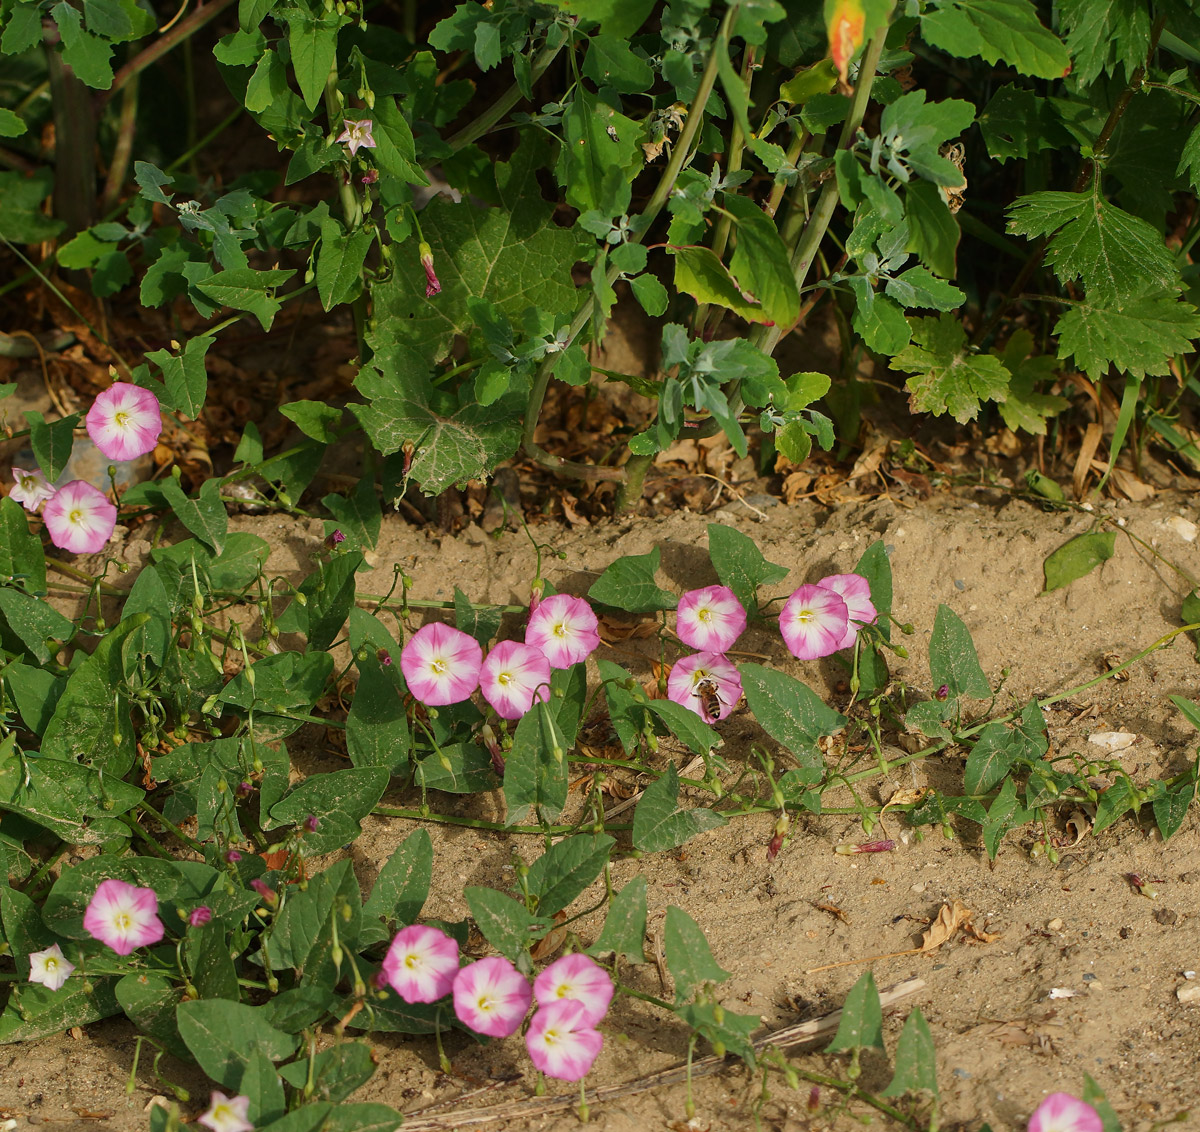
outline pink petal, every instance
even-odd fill
[[[833,575],[823,579],[816,585],[831,590],[839,595],[847,606],[849,621],[847,631],[839,645],[839,649],[851,647],[854,643],[859,627],[857,623],[872,624],[877,620],[878,614],[871,599],[869,583],[865,577],[854,573]]]
[[[542,651],[552,667],[564,669],[587,658],[599,645],[598,621],[590,606],[584,599],[565,594],[557,594],[542,600],[531,614],[524,642]]]
[[[535,699],[545,702],[549,699],[550,664],[542,652],[533,646],[513,641],[502,641],[492,649],[484,661],[480,671],[480,687],[484,697],[502,719],[519,719],[529,711]]]
[[[84,481],[74,480],[60,488],[46,504],[43,513],[43,519],[53,544],[72,553],[95,553],[103,549],[115,528],[117,509],[99,489]]]
[[[614,993],[613,982],[608,972],[588,956],[581,953],[575,953],[558,958],[540,973],[534,983],[534,993],[540,1005],[547,1006],[558,1000],[575,1000],[584,1006],[583,1025],[595,1027],[606,1014]]]
[[[603,1037],[598,1031],[583,1024],[584,1008],[582,1004],[570,999],[561,999],[538,1010],[533,1017],[525,1037],[528,1051],[535,1067],[548,1076],[565,1081],[578,1081],[590,1070],[603,1045]]]
[[[725,718],[733,712],[742,696],[743,690],[739,672],[729,660],[719,653],[704,651],[680,658],[675,663],[668,678],[668,698],[696,713],[709,723]],[[710,710],[714,705],[717,709],[715,713]]]
[[[164,935],[164,928],[157,914],[157,897],[152,889],[140,888],[118,879],[108,879],[99,885],[85,911],[83,926],[88,933],[121,955],[127,955],[137,948],[158,942]]]
[[[401,667],[410,691],[419,701],[428,706],[443,706],[467,700],[478,685],[483,653],[479,643],[464,632],[439,622],[433,622],[422,627],[405,645],[401,654]]]
[[[747,619],[746,611],[730,587],[714,585],[686,592],[680,599],[677,611],[676,631],[681,641],[694,648],[721,653],[731,648],[746,627]]]
[[[828,656],[839,649],[849,624],[848,608],[842,598],[832,591],[815,585],[805,585],[798,588],[785,604],[779,618],[780,630],[788,649],[799,659],[806,660]]]
[[[436,928],[422,925],[411,925],[396,934],[390,945],[382,965],[383,976],[401,998],[410,1003],[437,1001],[450,993],[458,970],[458,946],[455,941]]]
[[[162,429],[161,411],[157,398],[150,391],[129,383],[117,382],[97,396],[85,419],[88,434],[104,456],[112,460],[125,461],[134,459],[153,451]]]
[[[453,985],[455,1015],[475,1032],[493,1037],[507,1037],[518,1030],[532,1000],[532,992],[527,980],[508,959],[489,956],[459,970]]]
[[[1069,1094],[1059,1092],[1050,1095],[1042,1102],[1031,1116],[1028,1126],[1028,1132],[1102,1132],[1102,1120],[1094,1107]]]

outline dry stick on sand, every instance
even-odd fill
[[[579,1094],[573,1093],[510,1102],[473,1110],[458,1110],[435,1116],[422,1116],[420,1111],[404,1115],[404,1132],[442,1132],[504,1120],[533,1118],[572,1108],[580,1102]],[[760,1052],[770,1046],[782,1049],[801,1044],[837,1029],[841,1019],[841,1009],[822,1017],[780,1029],[754,1040],[753,1047]],[[590,1105],[683,1082],[687,1079],[687,1065],[684,1063],[624,1084],[603,1086],[587,1091],[586,1101]],[[886,1008],[924,988],[924,979],[912,978],[880,991],[881,1005]],[[717,1073],[731,1064],[727,1058],[710,1055],[692,1061],[692,1079]]]

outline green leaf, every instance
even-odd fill
[[[202,484],[197,499],[192,499],[184,491],[178,479],[167,476],[159,485],[175,516],[189,531],[219,555],[223,550],[228,527],[228,516],[220,496],[221,481],[212,477]]]
[[[914,342],[893,358],[892,365],[899,370],[915,374],[905,383],[910,395],[910,407],[913,412],[928,412],[938,415],[948,412],[960,423],[967,423],[977,415],[981,400],[1005,401],[1009,372],[997,357],[970,352],[962,324],[952,316],[941,314],[935,317],[908,319]]]
[[[692,295],[698,303],[716,304],[732,311],[749,321],[762,323],[772,320],[758,302],[741,289],[717,256],[710,248],[668,245],[667,250],[675,259],[674,283],[676,290]]]
[[[1200,337],[1200,315],[1194,307],[1169,291],[1140,295],[1120,305],[1090,301],[1072,304],[1055,326],[1059,337],[1058,353],[1060,358],[1070,358],[1096,382],[1102,381],[1112,366],[1135,377],[1167,375],[1172,357],[1191,351],[1193,339]]]
[[[1065,283],[1081,278],[1091,300],[1118,309],[1148,292],[1176,287],[1179,275],[1173,256],[1166,247],[1161,232],[1143,220],[1110,204],[1093,192],[1076,193],[1049,191],[1022,196],[1009,207],[1009,231],[1029,238],[1050,237],[1047,258],[1059,279]]]
[[[473,743],[445,745],[440,750],[417,762],[414,772],[414,783],[424,789],[434,789],[449,793],[470,794],[496,788],[496,780],[490,755],[485,749]]]
[[[218,304],[254,314],[265,332],[270,330],[275,315],[282,305],[274,296],[275,290],[295,274],[295,270],[277,269],[259,271],[246,267],[225,270],[212,275],[196,284],[197,290]]]
[[[773,222],[753,200],[726,192],[723,197],[725,208],[734,215],[736,223],[736,243],[730,263],[730,269],[743,288],[754,295],[767,319],[786,329],[798,318],[800,301],[788,252]]]
[[[677,1006],[673,1012],[691,1028],[715,1046],[719,1046],[726,1054],[742,1058],[748,1067],[753,1068],[756,1064],[756,1055],[752,1039],[752,1034],[762,1026],[761,1016],[756,1014],[742,1014],[724,1008],[714,1001],[705,1001]]]
[[[187,933],[184,950],[193,982],[201,998],[239,1000],[240,994],[237,973],[231,954],[226,926],[217,921],[212,921],[207,924],[191,928]]]
[[[986,818],[982,825],[982,836],[989,859],[994,861],[1004,835],[1010,830],[1026,823],[1032,815],[1018,804],[1016,796],[1016,786],[1012,778],[1006,778],[997,796],[988,809]]]
[[[303,607],[308,651],[325,651],[331,646],[345,625],[356,594],[356,573],[363,557],[360,551],[341,554],[322,564],[319,570],[304,580],[299,587],[307,600],[307,605]]]
[[[975,648],[968,629],[955,612],[943,604],[938,607],[929,646],[930,672],[934,687],[948,686],[950,697],[956,699],[965,695],[977,699],[989,699],[992,695],[991,686],[979,663]]]
[[[315,18],[303,8],[296,7],[283,10],[288,26],[288,42],[295,75],[307,108],[312,111],[320,100],[336,59],[338,30],[341,24],[347,22],[347,18],[331,15]]]
[[[663,938],[664,955],[674,983],[676,1004],[680,1004],[691,998],[693,991],[705,983],[722,983],[729,977],[729,973],[717,964],[702,930],[690,916],[675,906],[668,906],[666,914]]]
[[[57,25],[61,37],[63,61],[84,84],[95,89],[106,90],[112,86],[113,74],[110,59],[113,50],[110,42],[83,29],[81,13],[64,0],[60,1],[49,12]]]
[[[921,33],[928,43],[960,58],[979,57],[991,65],[1003,61],[1021,73],[1039,78],[1054,79],[1064,76],[1070,66],[1070,57],[1064,44],[1041,23],[1030,0],[939,0],[937,9],[926,9],[921,18]]]
[[[631,49],[628,39],[602,32],[589,40],[587,53],[584,58],[582,69],[584,74],[599,86],[609,86],[623,94],[643,94],[653,85],[653,71],[645,60]]]
[[[1074,537],[1049,555],[1044,562],[1045,585],[1042,593],[1048,593],[1065,586],[1089,573],[1097,566],[1112,557],[1115,552],[1116,532],[1092,530]]]
[[[462,892],[476,925],[487,940],[501,955],[513,962],[526,951],[529,943],[540,933],[543,921],[529,913],[522,903],[494,889],[479,887],[466,887]]]
[[[1037,392],[1038,386],[1049,386],[1057,377],[1057,367],[1053,358],[1046,356],[1031,356],[1033,337],[1028,329],[1020,328],[1011,335],[999,356],[1011,374],[1007,398],[999,407],[1004,422],[1014,432],[1021,429],[1035,435],[1046,435],[1046,419],[1069,407],[1069,399],[1056,395]]]
[[[33,597],[13,588],[0,586],[0,611],[9,626],[41,664],[49,664],[57,650],[51,650],[47,645],[47,641],[68,642],[74,633],[74,623],[51,607],[45,600]]]
[[[643,165],[643,153],[638,143],[643,132],[640,125],[617,111],[581,85],[576,85],[573,99],[564,112],[562,121],[563,139],[555,172],[564,186],[566,201],[581,212],[597,209],[605,218],[624,212],[629,202],[629,184]]]
[[[505,824],[511,825],[530,820],[552,821],[558,817],[566,803],[568,790],[568,762],[563,749],[556,755],[554,748],[563,746],[554,726],[555,704],[539,702],[519,722],[513,736],[513,746],[508,755],[504,774]]]
[[[46,569],[44,551],[40,539],[31,532],[24,508],[6,495],[0,502],[0,574],[6,577],[23,578],[28,589],[40,594],[46,593]]]
[[[677,596],[658,587],[654,580],[660,564],[660,553],[657,547],[645,555],[626,555],[611,563],[589,589],[587,596],[594,601],[630,612],[639,613],[673,609],[679,604]]]
[[[363,925],[359,933],[359,946],[367,947],[390,938],[391,929],[406,926],[415,922],[428,896],[431,885],[434,855],[432,841],[426,829],[417,829],[408,835],[393,852],[380,870],[370,894],[363,908]]]
[[[963,789],[967,794],[978,795],[987,794],[1006,776],[1015,760],[1022,755],[1024,747],[1020,736],[1002,724],[993,722],[984,727],[970,753],[965,768]]]
[[[293,421],[305,435],[323,444],[333,443],[338,437],[337,430],[343,419],[343,411],[340,407],[317,401],[302,400],[282,405],[279,410],[282,415]]]
[[[48,167],[41,167],[29,176],[17,171],[0,172],[0,200],[4,200],[0,213],[0,237],[18,244],[30,244],[53,238],[65,228],[64,222],[46,217],[41,210],[41,203],[53,190],[53,173]],[[40,17],[38,27],[40,39]]]
[[[579,834],[567,837],[551,846],[546,852],[529,866],[527,881],[531,895],[537,899],[537,910],[540,916],[549,917],[565,909],[587,889],[599,876],[608,862],[615,842],[611,836]]]
[[[373,231],[362,226],[344,235],[342,222],[332,216],[323,218],[321,225],[321,239],[315,274],[319,296],[324,310],[329,311],[334,307],[353,298],[362,288],[363,265],[374,240]]]
[[[868,970],[856,982],[848,993],[842,1007],[837,1033],[825,1052],[856,1051],[866,1048],[884,1049],[882,1029],[882,1005],[872,973]]]
[[[937,278],[927,268],[916,266],[888,280],[885,293],[905,308],[930,308],[943,311],[959,309],[966,301],[966,295],[956,287]]]
[[[347,751],[355,767],[371,766],[384,768],[392,777],[403,775],[408,767],[412,743],[402,691],[391,675],[372,654],[359,663],[359,680],[346,722]]]
[[[837,733],[846,725],[847,718],[825,704],[824,699],[800,681],[785,673],[753,663],[743,663],[739,668],[748,705],[759,724],[799,762],[809,784],[819,782],[824,774],[825,763],[818,744],[819,738]]]
[[[939,1095],[936,1076],[936,1052],[931,1032],[918,1006],[914,1008],[906,1020],[897,1044],[893,1079],[880,1095],[887,1097],[900,1096],[907,1093],[929,1092],[935,1098]]]
[[[1123,66],[1127,77],[1146,60],[1151,32],[1149,9],[1141,0],[1059,0],[1059,9],[1067,34],[1066,43],[1073,60],[1073,79],[1084,89],[1090,86],[1102,71],[1113,74],[1117,66]]]
[[[114,978],[93,978],[91,991],[85,990],[85,979],[72,978],[56,992],[42,985],[21,986],[19,994],[10,996],[0,1020],[0,1044],[40,1039],[117,1014],[122,1011],[114,995]]]
[[[275,825],[300,825],[310,816],[317,816],[320,824],[315,832],[304,832],[305,853],[314,854],[329,852],[351,842],[361,834],[360,821],[380,800],[390,780],[387,771],[378,767],[359,767],[310,776],[270,809],[270,817]]]
[[[1200,624],[1200,591],[1193,590],[1182,600],[1180,614],[1182,624],[1187,625]],[[1181,701],[1175,698],[1177,704],[1198,727],[1197,717],[1191,714],[1187,705],[1189,701]],[[1197,646],[1197,658],[1200,659],[1200,630],[1193,630],[1188,634]]]
[[[726,824],[726,819],[717,812],[703,808],[681,809],[678,804],[679,776],[673,763],[669,763],[664,773],[646,789],[635,810],[633,825],[633,845],[642,852],[658,852],[677,847],[699,834]]]
[[[46,423],[41,413],[27,408],[24,414],[30,429],[30,443],[39,466],[48,480],[53,483],[62,475],[72,454],[75,430],[82,419],[82,413],[76,412],[51,424]]]
[[[414,139],[408,121],[398,107],[394,98],[381,96],[376,98],[373,135],[376,145],[372,152],[375,164],[383,174],[401,184],[423,186],[429,183],[417,162]]]
[[[376,1063],[371,1047],[364,1042],[343,1040],[330,1048],[318,1052],[312,1060],[312,1095],[317,1100],[337,1103],[345,1100],[357,1089],[368,1081],[375,1071]],[[298,1060],[281,1067],[280,1074],[287,1083],[297,1089],[305,1089],[309,1082],[310,1066],[308,1060]],[[400,1114],[395,1114],[397,1124]]]
[[[1082,1099],[1093,1107],[1101,1119],[1101,1132],[1122,1132],[1122,1125],[1120,1119],[1108,1101],[1104,1092],[1090,1075],[1084,1071],[1083,1077],[1084,1085],[1082,1092]]]
[[[978,120],[990,156],[1002,164],[1011,158],[1025,159],[1042,151],[1070,144],[1072,139],[1055,110],[1053,101],[1023,87],[1007,84],[995,92]]]
[[[182,1001],[175,1011],[180,1035],[202,1070],[222,1087],[237,1092],[251,1067],[252,1054],[258,1054],[272,1061],[280,1061],[290,1056],[296,1048],[297,1039],[275,1028],[265,1019],[265,1009],[219,999]]]
[[[180,997],[178,988],[162,975],[152,972],[133,971],[121,978],[114,988],[116,999],[120,1007],[137,1028],[173,1055],[186,1060],[190,1056],[178,1031],[175,1012]]]
[[[1177,177],[1185,174],[1194,191],[1200,192],[1200,125],[1197,125],[1190,133],[1180,155],[1176,172]]]
[[[135,740],[129,704],[120,691],[126,682],[121,651],[126,639],[149,620],[149,614],[138,614],[124,620],[100,641],[91,655],[71,675],[42,741],[41,754],[91,765],[118,780],[128,772],[136,757]]]
[[[183,413],[190,420],[198,420],[204,407],[207,393],[207,374],[205,364],[206,353],[215,340],[211,337],[201,336],[189,339],[181,355],[175,355],[165,349],[146,354],[146,358],[161,369],[169,400],[163,407]]]
[[[266,947],[272,970],[292,969],[304,985],[327,986],[337,982],[341,964],[333,958],[334,947],[343,943],[350,947],[356,943],[361,914],[360,890],[349,859],[342,859],[318,876],[309,879],[305,888],[290,893],[273,925]],[[307,851],[309,837],[306,833],[305,846]],[[313,852],[323,851],[314,847]]]
[[[1170,790],[1151,804],[1156,823],[1164,841],[1174,835],[1181,826],[1194,797],[1196,786],[1195,781],[1185,782],[1174,790]]]
[[[7,20],[0,43],[0,52],[12,56],[21,55],[42,42],[42,17],[40,5],[33,3],[18,3],[11,6],[7,15]]]
[[[719,734],[696,714],[688,708],[669,700],[648,700],[646,706],[648,711],[662,721],[670,732],[693,752],[707,758],[721,742]]]
[[[647,915],[647,882],[645,877],[639,875],[632,878],[612,899],[600,935],[587,951],[592,957],[612,952],[617,959],[623,956],[635,963],[645,963],[644,943]]]

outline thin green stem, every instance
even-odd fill
[[[493,822],[456,815],[446,815],[418,810],[380,805],[373,808],[370,812],[378,815],[404,818],[415,821],[458,826],[526,835],[541,836],[548,834],[563,834],[577,832],[577,825],[555,825],[537,826],[507,825],[501,822]],[[632,824],[606,824],[605,830],[631,830]]]

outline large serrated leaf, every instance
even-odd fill
[[[893,358],[892,364],[896,369],[915,374],[906,381],[912,412],[949,413],[960,423],[966,423],[976,416],[982,401],[1005,401],[1010,373],[1001,361],[994,356],[974,353],[967,346],[965,330],[960,322],[951,315],[943,314],[936,317],[909,319],[914,341]]]
[[[1070,58],[1066,46],[1041,23],[1030,0],[938,0],[937,7],[925,10],[921,19],[921,34],[932,45],[961,58],[979,56],[991,65],[1003,60],[1023,74],[1048,79],[1062,77],[1070,67]]]
[[[1200,335],[1200,313],[1190,304],[1180,299],[1170,290],[1140,296],[1117,308],[1110,304],[1086,302],[1072,304],[1057,324],[1059,358],[1070,358],[1095,381],[1103,380],[1112,366],[1135,377],[1167,375],[1172,357],[1193,350],[1192,341]]]

